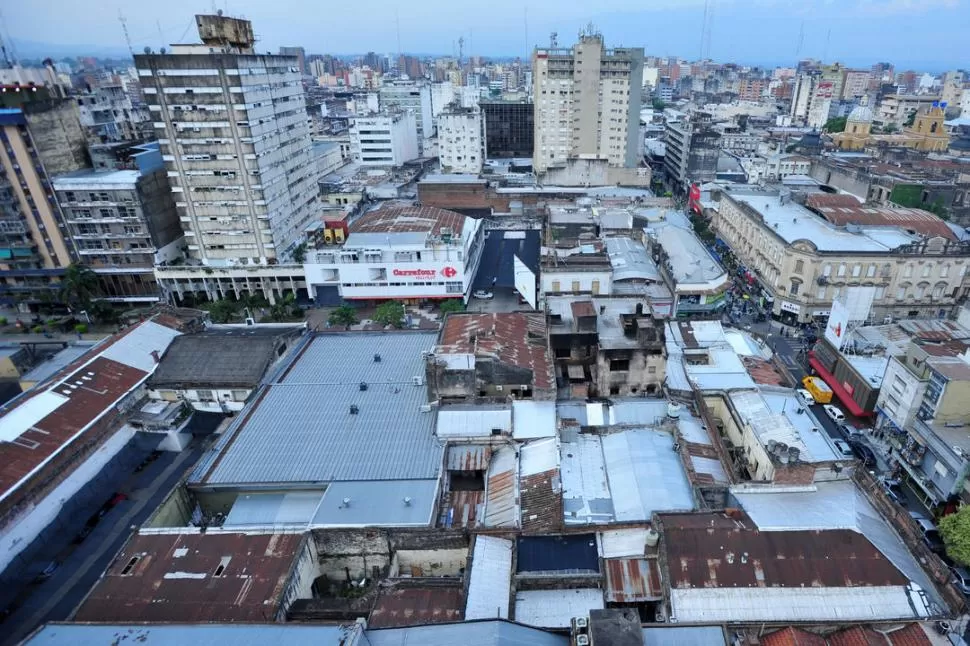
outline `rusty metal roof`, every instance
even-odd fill
[[[570,304],[571,309],[574,319],[582,317],[587,317],[596,316],[596,311],[591,301],[587,300],[583,301],[575,301]]]
[[[915,208],[898,208],[863,206],[858,204],[853,205],[817,206],[812,208],[835,226],[843,226],[847,224],[886,226],[896,226],[929,237],[941,237],[951,240],[956,240],[956,235],[944,221],[931,212]]]
[[[671,589],[763,587],[837,587],[904,586],[909,582],[884,555],[861,534],[851,530],[780,531],[761,532],[749,525],[729,519],[734,526],[725,526],[721,520],[728,518],[721,514],[698,514],[699,526],[683,527],[676,521],[685,517],[664,517],[664,532]],[[704,527],[703,519],[716,525]]]
[[[436,352],[440,354],[467,354],[496,356],[499,361],[532,371],[534,387],[538,389],[549,389],[555,386],[552,356],[548,344],[544,314],[509,313],[472,314],[453,314],[448,316],[441,331]]]
[[[491,447],[484,445],[450,445],[447,451],[447,470],[452,471],[482,471],[486,469],[491,455]]]
[[[349,227],[351,233],[427,233],[438,236],[442,228],[450,228],[452,236],[461,236],[466,216],[458,213],[431,206],[412,207],[387,206],[364,214]]]
[[[78,610],[74,620],[82,622],[271,622],[276,620],[285,587],[300,552],[303,536],[298,534],[250,535],[240,533],[218,534],[135,535],[122,550]]]
[[[607,581],[606,598],[607,602],[626,603],[648,601],[662,598],[662,589],[658,564],[655,559],[608,559],[604,561]]]
[[[463,527],[474,528],[480,523],[485,504],[485,491],[479,490],[477,491],[450,491],[445,493],[441,504],[440,525],[444,527]]]
[[[368,623],[369,628],[379,629],[462,621],[464,617],[465,598],[461,585],[445,586],[441,584],[418,587],[395,587],[382,589],[371,613]]]
[[[509,447],[504,447],[495,452],[489,468],[486,484],[486,500],[485,513],[481,524],[490,527],[502,526],[511,527],[517,525],[518,517],[516,501],[516,474],[518,469],[517,458],[515,450]]]

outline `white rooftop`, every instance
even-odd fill
[[[55,190],[67,190],[90,187],[123,189],[132,188],[140,177],[140,171],[134,170],[117,170],[103,171],[84,170],[62,175],[54,178],[53,183]]]
[[[605,607],[602,590],[594,588],[583,588],[579,589],[517,591],[515,599],[515,615],[516,621],[536,627],[565,629],[569,627],[573,617],[581,616],[588,617],[591,609],[601,609]]]
[[[734,201],[747,204],[762,216],[767,226],[773,229],[788,244],[801,240],[811,241],[820,251],[845,252],[887,252],[901,246],[919,241],[919,237],[908,233],[898,227],[854,227],[855,231],[850,231],[844,227],[837,227],[788,198],[783,204],[778,195],[761,193],[747,194],[729,191],[727,195]]]

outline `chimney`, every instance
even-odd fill
[[[157,350],[152,350],[151,353],[150,353],[153,359],[155,364],[157,364],[160,362],[160,358],[159,351]]]

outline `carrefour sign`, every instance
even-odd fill
[[[393,269],[391,274],[395,277],[416,278],[427,279],[436,277],[439,273],[437,269]],[[446,266],[440,270],[440,276],[447,278],[453,278],[458,275],[458,271],[454,267]]]

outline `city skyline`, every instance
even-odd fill
[[[170,16],[212,12],[214,8],[255,21],[260,50],[274,51],[280,46],[303,46],[308,53],[348,55],[367,52],[455,55],[459,37],[464,38],[464,56],[520,57],[536,46],[548,46],[551,32],[558,32],[560,45],[573,43],[580,28],[591,22],[604,34],[607,46],[643,46],[648,55],[675,56],[692,61],[704,56],[719,61],[765,66],[788,65],[801,58],[818,58],[860,67],[888,59],[898,66],[936,72],[966,65],[959,51],[960,27],[970,5],[966,0],[935,0],[918,4],[910,0],[855,0],[849,3],[817,2],[795,8],[772,0],[743,5],[732,0],[711,0],[709,37],[702,36],[705,4],[699,0],[675,3],[663,1],[645,9],[625,0],[609,0],[591,15],[578,8],[553,6],[550,0],[531,1],[527,4],[503,2],[459,10],[438,0],[407,6],[381,1],[363,18],[350,7],[329,7],[324,24],[318,24],[310,7],[296,0],[288,2],[294,11],[269,11],[252,1],[202,7],[182,0],[167,4],[165,13],[119,3],[105,5],[104,11],[92,14],[61,0],[15,6],[2,14],[4,39],[13,44],[11,53],[23,58],[72,55],[123,56],[127,48],[117,11],[123,9],[134,53],[195,38],[191,19],[172,24]],[[12,34],[31,33],[31,25],[42,17],[52,38],[44,41],[12,38]],[[933,29],[912,30],[913,18],[932,22]],[[305,19],[293,20],[301,11],[310,12]],[[904,48],[886,46],[906,41]]]

